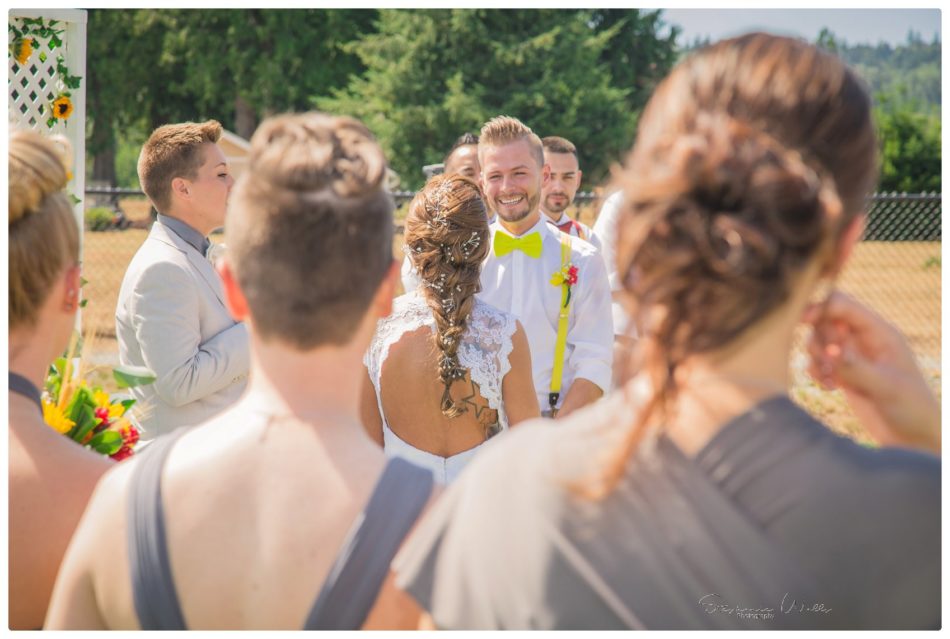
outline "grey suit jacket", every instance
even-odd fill
[[[249,366],[249,345],[246,327],[232,318],[225,305],[222,283],[212,265],[193,247],[156,220],[148,237],[132,259],[121,286],[116,312],[116,329],[120,362],[124,365],[148,366],[157,376],[156,383],[132,389],[133,396],[147,407],[143,439],[151,439],[181,426],[200,423],[234,404],[245,388]]]

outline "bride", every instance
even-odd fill
[[[477,299],[481,265],[491,246],[485,206],[477,183],[457,174],[434,176],[411,202],[405,230],[406,249],[423,284],[417,290],[395,299],[392,315],[380,321],[365,359],[370,384],[363,384],[362,420],[372,438],[391,456],[399,456],[431,470],[437,481],[450,484],[488,438],[500,431],[540,414],[532,383],[529,347],[525,332],[514,316]]]

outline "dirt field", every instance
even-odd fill
[[[938,394],[940,390],[941,292],[940,242],[862,242],[857,247],[839,283],[840,288],[864,301],[900,327],[919,356],[922,368]],[[96,327],[102,338],[98,340],[96,353],[90,354],[95,362],[104,364],[117,363],[117,351],[114,335],[114,312],[119,288],[126,267],[148,232],[143,230],[132,229],[124,231],[87,232],[84,237],[84,277],[89,281],[84,288],[84,297],[89,300],[83,314],[84,327]],[[792,395],[799,403],[840,431],[862,439],[864,435],[839,394],[822,392],[801,371],[803,364],[796,365],[796,385]],[[402,259],[403,236],[399,232],[394,239],[394,253]]]

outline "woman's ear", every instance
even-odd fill
[[[236,321],[243,321],[248,317],[249,313],[246,299],[237,282],[234,274],[227,260],[227,256],[224,256],[217,261],[216,268],[221,279],[225,295],[225,301],[229,312]]]
[[[866,214],[861,214],[853,219],[845,229],[838,241],[831,259],[821,274],[826,277],[835,278],[842,271],[850,256],[855,246],[860,240],[865,230],[867,217]]]
[[[67,313],[72,313],[78,310],[81,287],[81,266],[78,264],[67,269],[64,275],[62,307],[63,311]]]
[[[393,302],[400,273],[400,262],[394,259],[387,273],[384,277],[376,293],[372,304],[377,318],[381,318],[389,316],[392,311]]]

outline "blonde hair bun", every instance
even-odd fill
[[[51,139],[31,131],[14,131],[10,138],[9,161],[9,225],[13,225],[23,218],[40,210],[45,200],[51,195],[62,192],[69,180],[68,161],[69,142],[60,136]]]

